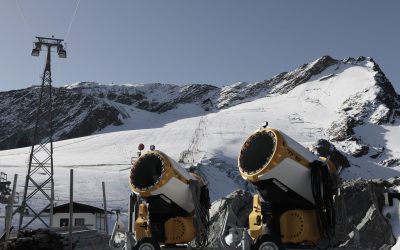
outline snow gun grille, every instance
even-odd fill
[[[255,133],[248,138],[243,145],[240,152],[239,157],[239,167],[242,172],[249,175],[254,174],[258,172],[267,166],[275,151],[276,145],[276,137],[272,132],[263,130]]]
[[[147,153],[138,159],[132,167],[130,173],[130,181],[132,186],[137,190],[144,191],[148,190],[158,183],[160,180],[164,171],[165,164],[162,158],[157,154],[151,153]]]

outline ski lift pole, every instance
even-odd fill
[[[104,180],[102,183],[103,198],[104,206],[104,218],[105,216],[104,220],[105,230],[106,235],[108,235],[109,234],[108,227],[107,210],[106,200],[105,185]]]
[[[69,212],[69,249],[72,250],[73,248],[73,242],[72,244],[73,238],[72,232],[73,220],[73,169],[70,169],[70,195]]]
[[[12,222],[12,218],[13,210],[14,203],[16,190],[16,186],[18,174],[15,174],[14,177],[13,185],[12,194],[10,198],[9,203],[6,208],[5,228],[6,233],[5,238],[5,242],[7,242],[10,236],[10,230]]]

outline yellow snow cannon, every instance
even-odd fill
[[[160,244],[171,246],[177,244],[185,244],[190,242],[195,239],[196,246],[206,245],[210,202],[208,189],[199,175],[189,172],[172,159],[167,155],[161,151],[153,150],[141,155],[134,163],[130,172],[130,185],[133,192],[139,197],[139,201],[136,205],[134,222],[133,226],[137,243],[135,248],[140,249],[140,246],[152,245],[156,250]]]
[[[332,237],[334,229],[334,215],[333,204],[336,167],[330,160],[314,155],[300,144],[279,130],[266,127],[257,130],[247,138],[241,148],[238,159],[239,171],[243,178],[256,186],[258,193],[253,198],[253,209],[249,216],[249,231],[254,244],[254,249],[262,249],[266,246],[274,246],[277,250],[286,244],[297,244],[301,243],[314,245],[322,238]]]

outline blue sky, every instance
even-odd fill
[[[39,82],[45,59],[44,53],[38,58],[29,56],[35,36],[54,36],[58,38],[66,38],[68,59],[58,59],[54,53],[52,64],[52,77],[55,86],[82,81],[93,81],[103,83],[146,83],[155,82],[180,84],[193,83],[208,83],[222,86],[240,81],[254,82],[264,80],[284,71],[289,71],[303,64],[327,54],[338,59],[363,55],[373,57],[400,93],[400,1],[371,1],[363,0],[343,1],[227,0],[146,0],[139,1],[127,0],[81,0],[67,39],[66,35],[78,0],[8,0],[0,2],[0,91],[23,88]]]

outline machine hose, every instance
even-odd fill
[[[310,164],[311,170],[311,182],[312,192],[315,202],[315,208],[318,226],[322,238],[326,238],[330,240],[333,236],[335,231],[335,221],[334,198],[334,190],[335,186],[334,181],[329,170],[328,165],[320,161],[315,161]]]
[[[189,188],[191,192],[193,200],[195,211],[195,223],[196,231],[195,246],[189,245],[192,249],[201,249],[208,245],[209,220],[209,212],[207,208],[201,203],[201,192],[200,185],[199,181],[195,180],[191,180],[189,183]]]

